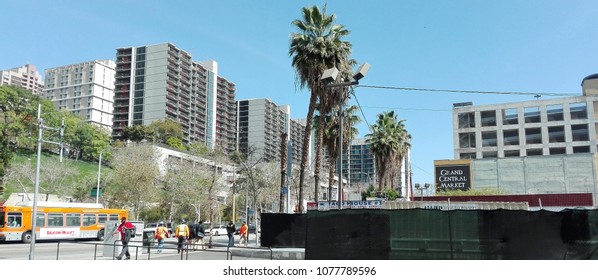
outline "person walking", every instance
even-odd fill
[[[239,234],[240,234],[240,238],[239,245],[244,245],[246,248],[248,244],[248,226],[244,220],[241,226]]]
[[[169,237],[168,229],[166,227],[164,222],[160,222],[157,228],[156,229],[155,235],[158,242],[158,247],[157,252],[159,255],[162,251],[164,246],[164,239],[168,237]]]
[[[189,248],[192,250],[196,250],[196,241],[197,235],[198,223],[195,222],[190,225],[189,226],[189,233],[188,240]]]
[[[176,229],[175,236],[178,240],[177,253],[181,253],[184,249],[184,246],[187,241],[189,237],[189,228],[186,224],[185,220],[181,220],[181,224],[178,225]]]
[[[204,239],[203,241],[205,234],[205,230],[203,226],[203,221],[200,220],[198,224],[197,233],[197,237],[196,244],[202,245],[201,246],[201,250],[205,250]]]
[[[116,258],[116,259],[121,260],[125,255],[125,260],[129,260],[130,258],[130,254],[128,248],[128,244],[130,240],[132,234],[131,231],[135,229],[134,225],[128,221],[126,217],[122,217],[121,219],[121,223],[117,228],[112,234],[113,235],[120,233],[120,238],[122,245],[122,249],[120,253]]]
[[[226,227],[228,239],[228,247],[233,247],[234,245],[234,234],[236,230],[236,228],[232,220],[230,220]]]

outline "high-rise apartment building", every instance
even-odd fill
[[[41,94],[44,89],[43,79],[37,70],[36,67],[28,63],[27,65],[6,70],[0,71],[0,85],[11,85],[18,86],[31,91],[34,94]]]
[[[268,99],[249,99],[238,101],[238,147],[239,151],[255,160],[262,158],[267,161],[280,161],[281,151],[281,135],[284,131],[287,135],[286,141],[291,141],[293,164],[299,164],[301,155],[300,153],[302,146],[304,127],[296,121],[290,119],[290,106],[287,105],[279,106]]]
[[[52,101],[59,110],[67,110],[79,116],[86,121],[100,126],[108,131],[112,129],[114,90],[115,62],[111,60],[96,60],[86,62],[47,69],[45,71],[45,89],[42,95]]]
[[[113,138],[121,138],[125,127],[135,125],[147,125],[156,120],[170,119],[180,123],[183,129],[185,144],[198,141],[203,142],[210,148],[221,148],[226,152],[234,151],[236,147],[236,119],[235,84],[223,78],[218,76],[218,66],[215,61],[195,62],[190,54],[170,43],[117,49],[114,114],[113,125]]]
[[[343,157],[343,177],[349,178],[351,184],[375,184],[375,164],[374,155],[371,150],[369,145],[366,142],[366,138],[359,138],[352,141],[349,150]]]

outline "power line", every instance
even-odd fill
[[[539,92],[514,92],[505,91],[507,92],[499,91],[488,91],[466,90],[440,89],[416,88],[400,87],[384,86],[362,85],[357,85],[357,87],[373,88],[382,89],[394,90],[413,91],[423,91],[436,92],[459,93],[489,94],[514,95],[530,95],[535,96],[539,95],[552,96],[578,96],[580,93],[561,93]]]
[[[452,110],[443,109],[439,109],[421,108],[407,108],[393,107],[389,107],[371,106],[362,106],[363,108],[378,109],[387,109],[394,110],[413,111],[426,111],[445,112],[452,112]]]

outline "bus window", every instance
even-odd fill
[[[48,216],[48,226],[51,227],[60,227],[64,226],[63,215],[62,213],[49,213]]]
[[[96,224],[96,215],[94,214],[84,214],[83,217],[83,226],[90,226]]]
[[[12,228],[21,227],[22,223],[22,213],[14,212],[9,212],[7,216],[8,216],[7,220],[8,224],[8,227],[14,227]]]
[[[0,212],[0,228],[4,227],[5,223],[5,217],[4,212]]]
[[[119,221],[118,215],[116,214],[110,214],[109,217],[109,221]]]
[[[37,213],[36,226],[37,227],[45,227],[45,217],[44,213]]]
[[[98,223],[103,224],[107,221],[108,215],[106,214],[99,214],[98,217]]]
[[[66,214],[67,227],[68,226],[75,226],[79,227],[81,224],[81,218],[80,214]]]

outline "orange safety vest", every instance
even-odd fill
[[[157,239],[161,239],[165,238],[168,233],[165,227],[164,226],[160,226],[156,229],[156,233]]]

